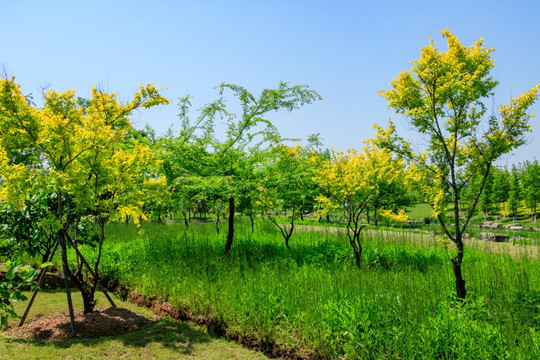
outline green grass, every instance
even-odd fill
[[[252,351],[245,349],[238,345],[210,336],[203,328],[186,323],[167,319],[160,319],[156,325],[134,332],[120,336],[56,341],[24,340],[6,337],[4,333],[0,333],[0,359],[118,359],[216,359],[264,359],[265,357]],[[67,310],[66,297],[64,290],[40,292],[30,313],[28,321],[40,315],[45,315],[55,312]],[[116,304],[150,318],[154,315],[149,310],[115,299]],[[73,297],[75,308],[82,308],[82,303],[79,295],[75,292]],[[108,303],[102,294],[98,292],[98,306],[104,306]],[[18,313],[23,313],[26,302],[16,303]],[[10,323],[15,324],[18,322],[12,319]]]
[[[146,224],[140,229],[119,224],[109,226],[102,271],[107,276],[147,296],[157,297],[191,313],[212,317],[225,324],[231,333],[313,352],[324,358],[479,359],[531,359],[540,357],[540,262],[535,260],[538,248],[522,247],[522,251],[511,254],[506,249],[471,240],[467,244],[463,269],[469,296],[464,303],[455,302],[453,274],[449,260],[452,255],[432,237],[415,233],[367,230],[364,234],[363,269],[355,268],[351,249],[343,230],[329,227],[304,227],[291,237],[291,249],[287,250],[273,225],[259,222],[253,235],[247,223],[238,227],[232,253],[227,257],[222,254],[225,238],[225,230],[218,238],[212,224],[193,224],[187,232],[181,224],[156,225]]]
[[[406,208],[406,212],[410,220],[418,221],[422,221],[426,218],[431,218],[432,216],[432,208],[429,204],[425,203],[419,203],[412,207]]]

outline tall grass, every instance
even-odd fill
[[[362,269],[357,269],[344,232],[330,228],[301,229],[291,237],[291,249],[287,250],[280,235],[271,224],[260,223],[253,234],[247,224],[238,228],[232,253],[227,257],[222,254],[226,235],[217,236],[212,224],[196,224],[187,230],[180,224],[157,225],[145,224],[139,229],[119,224],[109,225],[102,266],[102,273],[147,296],[158,297],[192,313],[210,316],[227,324],[229,331],[235,334],[313,351],[324,358],[407,359],[525,359],[540,358],[540,263],[528,254],[539,250],[532,248],[513,256],[472,244],[467,247],[463,267],[468,290],[468,299],[461,303],[455,301],[454,279],[449,260],[452,254],[431,237],[407,232],[365,231]]]

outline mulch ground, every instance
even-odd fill
[[[75,321],[76,335],[72,333],[69,313],[65,312],[54,313],[48,316],[39,317],[27,323],[21,327],[6,330],[6,334],[11,337],[29,339],[52,340],[60,340],[72,338],[96,338],[104,336],[114,336],[138,330],[145,327],[155,324],[156,322],[126,309],[118,308],[103,308],[101,309],[96,309],[93,313],[85,314],[80,310],[75,310]]]

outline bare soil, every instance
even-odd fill
[[[96,338],[106,336],[115,336],[135,331],[145,327],[153,325],[156,322],[129,310],[120,308],[102,308],[88,314],[84,314],[82,310],[75,310],[75,324],[76,334],[72,333],[69,313],[65,312],[54,313],[48,316],[43,316],[35,319],[18,328],[14,328],[6,330],[6,335],[12,337],[28,339],[53,340],[60,340],[74,338]]]

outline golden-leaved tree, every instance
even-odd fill
[[[153,85],[143,85],[129,102],[121,103],[115,94],[108,94],[92,88],[91,98],[87,100],[77,98],[74,91],[69,90],[64,92],[46,91],[43,107],[37,108],[21,93],[20,86],[11,78],[3,77],[0,82],[0,204],[9,204],[19,209],[25,207],[29,198],[52,192],[56,198],[56,205],[35,225],[56,233],[63,261],[64,273],[82,292],[85,313],[94,311],[94,293],[98,278],[99,255],[93,267],[94,281],[90,284],[86,283],[81,273],[82,264],[72,273],[67,266],[66,239],[73,243],[79,260],[77,224],[83,219],[96,222],[101,230],[99,236],[99,254],[104,240],[104,225],[107,220],[131,216],[136,222],[142,215],[142,188],[147,183],[152,188],[164,181],[145,173],[145,167],[155,160],[148,147],[128,141],[127,134],[132,128],[129,116],[134,110],[169,103]]]
[[[457,245],[457,254],[452,260],[456,283],[457,298],[462,299],[466,296],[465,282],[462,277],[461,266],[464,254],[463,236],[478,203],[494,161],[503,155],[524,144],[531,129],[527,110],[535,102],[540,84],[519,96],[511,99],[510,104],[500,106],[498,116],[485,117],[487,109],[485,102],[491,95],[498,82],[489,75],[494,65],[490,53],[494,50],[484,47],[482,38],[469,47],[463,46],[458,38],[448,30],[443,30],[441,35],[446,39],[447,51],[439,51],[433,41],[421,51],[419,59],[413,62],[410,70],[402,71],[391,83],[391,89],[379,93],[396,112],[405,116],[427,144],[424,149],[413,151],[407,142],[398,136],[392,123],[387,130],[379,128],[379,138],[381,146],[386,146],[415,162],[425,178],[424,187],[426,198],[432,205],[446,236]],[[460,203],[471,178],[481,176],[480,185],[473,196],[472,205],[466,214],[460,214]],[[448,192],[448,201],[453,203],[451,228],[443,218]]]
[[[316,174],[314,179],[320,186],[321,194],[317,199],[319,203],[320,212],[325,213],[340,209],[343,211],[347,226],[347,234],[354,252],[356,264],[360,268],[362,248],[360,236],[362,229],[367,225],[361,223],[361,215],[370,201],[380,190],[381,184],[388,184],[399,181],[404,187],[408,176],[404,162],[387,149],[378,148],[367,142],[361,153],[353,149],[348,149],[347,153],[331,151],[331,159],[325,160],[318,158],[313,158],[318,163],[314,170]],[[395,213],[383,208],[382,212],[386,218],[391,218],[396,221],[406,221],[407,217],[403,211]]]

